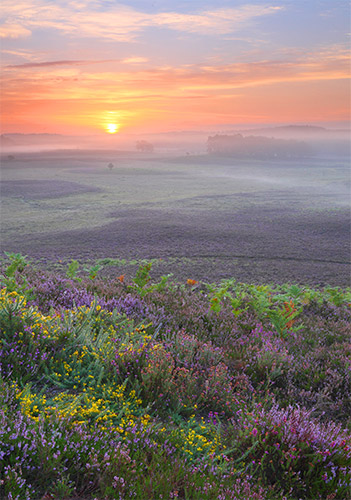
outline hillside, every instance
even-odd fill
[[[289,284],[280,286],[243,284],[233,279],[211,284],[200,283],[191,278],[176,284],[169,275],[153,282],[151,262],[142,261],[135,276],[120,275],[112,279],[99,278],[99,264],[81,271],[77,261],[72,261],[64,273],[49,273],[29,265],[21,254],[7,254],[7,261],[3,261],[0,306],[0,451],[0,498],[39,500],[58,499],[222,499],[306,499],[347,498],[350,492],[351,466],[351,376],[350,372],[351,290],[334,287],[317,289]]]

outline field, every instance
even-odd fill
[[[14,159],[3,156],[1,168],[1,247],[3,251],[20,252],[50,268],[73,259],[92,264],[98,259],[110,258],[110,266],[104,266],[104,274],[134,273],[137,267],[130,262],[142,259],[154,259],[154,277],[170,272],[180,279],[190,278],[209,281],[232,277],[245,282],[266,283],[294,282],[315,285],[349,286],[350,282],[350,230],[349,163],[338,159],[322,159],[268,162],[217,158],[204,155],[145,154],[119,151],[78,151],[70,151],[16,154]],[[118,266],[118,260],[124,260],[123,266]],[[106,168],[111,161],[113,169]]]
[[[67,151],[24,154],[3,158],[1,174],[2,257],[0,261],[0,499],[13,500],[176,500],[345,500],[351,497],[351,324],[349,178],[347,162],[318,159],[301,162],[253,162],[205,156],[145,155],[129,153]]]

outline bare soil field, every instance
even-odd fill
[[[97,151],[91,152],[53,152],[20,154],[13,160],[3,159],[1,166],[1,250],[22,253],[49,266],[58,260],[65,261],[73,258],[85,263],[108,257],[115,259],[158,259],[152,273],[155,277],[172,271],[177,279],[189,278],[210,281],[231,277],[248,282],[293,282],[317,285],[350,286],[350,174],[348,161],[321,159],[279,162],[250,161],[204,156],[181,157]],[[134,267],[126,265],[122,268],[105,267],[104,273],[134,272]],[[115,165],[113,169],[106,168],[110,161]]]

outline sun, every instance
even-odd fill
[[[114,134],[118,132],[119,126],[118,124],[108,123],[110,124],[106,124],[105,129],[106,127],[106,132],[110,134]]]

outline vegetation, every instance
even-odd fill
[[[278,159],[287,158],[302,158],[312,156],[312,151],[309,145],[304,142],[291,139],[281,139],[258,136],[249,136],[245,137],[240,134],[228,135],[217,135],[208,137],[207,144],[207,150],[209,154],[226,155],[242,158]]]
[[[9,254],[1,272],[0,321],[0,497],[9,500],[85,499],[211,499],[222,500],[345,499],[351,496],[351,346],[351,290],[334,287],[315,289],[289,284],[281,286],[243,284],[233,279],[211,284],[200,283],[190,278],[184,283],[175,283],[166,275],[156,284],[151,279],[152,263],[142,261],[135,277],[119,276],[111,280],[99,277],[101,262],[84,270],[73,259],[65,275],[34,269],[21,254]]]
[[[136,148],[138,151],[145,152],[150,152],[150,153],[154,151],[154,146],[150,143],[148,141],[142,140],[138,140],[136,143]]]

